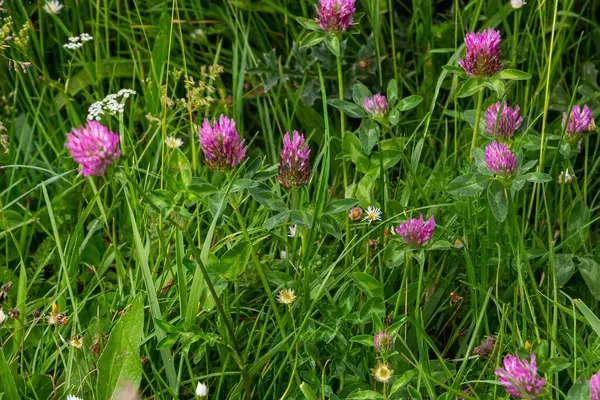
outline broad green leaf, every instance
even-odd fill
[[[359,139],[351,132],[347,132],[344,137],[343,145],[343,149],[344,155],[348,156],[356,166],[359,172],[367,173],[369,166],[369,159],[362,149]]]
[[[162,329],[165,333],[179,333],[178,329],[173,325],[165,321],[159,319],[155,319],[156,325]]]
[[[400,100],[398,104],[395,108],[396,109],[402,112],[404,112],[412,109],[416,107],[421,103],[423,99],[421,96],[415,95],[411,95]]]
[[[138,295],[131,306],[119,320],[111,332],[106,346],[97,363],[98,374],[97,387],[97,397],[101,400],[110,400],[123,384],[128,383],[137,388],[141,382],[142,372],[142,366],[140,360],[140,348],[144,333],[144,318],[142,297]]]
[[[162,189],[158,189],[153,191],[146,194],[147,198],[157,207],[162,210],[168,210],[173,207],[175,202],[173,193],[171,191]]]
[[[573,254],[558,254],[555,258],[555,264],[556,278],[558,286],[561,287],[568,282],[576,271],[576,267],[573,258]]]
[[[408,370],[399,378],[395,381],[390,390],[389,396],[390,394],[390,396],[394,394],[409,383],[415,374],[415,370]]]
[[[566,400],[590,400],[590,388],[589,381],[583,377],[579,377],[573,385],[569,391],[567,395]]]
[[[576,306],[597,335],[600,336],[600,319],[596,316],[594,312],[589,309],[588,306],[579,299],[576,299],[573,301]]]
[[[0,392],[6,395],[8,399],[18,399],[20,398],[14,378],[9,366],[6,360],[4,353],[4,349],[0,347]]]
[[[502,222],[506,219],[508,212],[508,201],[507,192],[502,184],[497,180],[492,180],[491,184],[487,187],[487,195],[491,210],[498,222]]]
[[[389,81],[387,88],[387,101],[390,108],[394,107],[398,99],[398,89],[397,82],[393,79]]]
[[[352,91],[352,96],[353,100],[357,105],[362,106],[363,102],[366,97],[373,97],[373,95],[371,91],[363,84],[359,82],[354,85]]]
[[[356,187],[356,197],[359,201],[361,206],[365,208],[375,203],[374,195],[375,179],[369,175],[365,175],[358,183]]]
[[[581,200],[576,201],[568,218],[567,223],[567,233],[569,237],[568,244],[574,254],[587,240],[589,231],[590,211],[586,204]]]
[[[526,72],[515,69],[503,69],[503,70],[494,75],[491,79],[515,80],[526,80],[530,79],[532,75]]]
[[[377,279],[372,276],[362,272],[356,272],[351,274],[351,276],[355,283],[362,291],[366,293],[371,297],[378,297],[384,300],[384,290],[380,283]]]
[[[232,279],[238,276],[244,272],[251,254],[251,249],[247,242],[244,241],[237,244],[230,249],[221,257],[219,261],[221,274],[227,279]]]
[[[358,130],[358,134],[361,146],[364,151],[368,156],[373,148],[377,143],[378,138],[380,134],[379,126],[374,120],[366,119],[362,121],[362,122]]]
[[[361,335],[355,336],[350,339],[351,342],[359,343],[366,346],[372,347],[374,344],[374,339],[372,335],[365,334]]]
[[[479,195],[482,191],[486,189],[489,183],[489,177],[480,174],[472,173],[468,173],[458,177],[451,182],[448,187],[448,192],[453,195],[458,196],[474,196]]]
[[[341,53],[340,52],[340,43],[337,37],[336,37],[332,35],[327,35],[325,38],[325,43],[327,47],[335,57],[340,57]]]
[[[377,392],[370,390],[362,390],[364,391],[360,391],[352,393],[345,399],[347,400],[371,400],[384,399],[383,395]]]
[[[460,82],[457,87],[456,92],[456,96],[459,98],[463,98],[471,96],[478,92],[478,91],[483,89],[485,85],[484,81],[472,78]]]
[[[306,400],[318,400],[318,398],[314,391],[308,386],[306,382],[302,382],[300,385],[300,389],[304,396]]]
[[[530,182],[535,183],[542,183],[549,182],[553,180],[552,177],[548,174],[540,172],[532,172],[524,175],[523,174],[523,178]]]
[[[503,81],[501,80],[487,80],[483,82],[485,82],[485,86],[496,93],[498,98],[502,98],[504,97],[505,89],[505,85]]]
[[[320,32],[316,31],[308,33],[302,40],[301,39],[300,46],[301,48],[305,48],[314,46],[322,42],[325,38],[325,36]]]
[[[301,17],[297,17],[296,19],[298,23],[299,23],[305,28],[311,30],[321,30],[320,26],[314,19],[310,19]]]
[[[444,65],[442,68],[447,71],[455,74],[458,75],[463,78],[467,78],[467,76],[463,69],[459,67],[451,65]]]
[[[165,337],[157,343],[156,348],[157,350],[168,349],[172,347],[176,344],[180,337],[179,333],[175,334],[171,334]]]
[[[303,211],[295,210],[290,212],[290,216],[293,223],[301,227],[307,228],[311,226],[312,226],[312,222],[313,220],[312,215],[307,212]]]
[[[553,374],[562,371],[571,366],[571,363],[568,358],[562,357],[554,357],[544,361],[538,364],[539,372],[546,374]]]
[[[185,155],[180,149],[174,148],[176,149],[171,149],[171,153],[167,165],[168,170],[166,177],[167,185],[175,192],[186,190],[192,182],[192,174],[190,162]]]
[[[366,112],[359,106],[351,102],[343,100],[337,99],[331,99],[326,102],[330,105],[340,110],[344,111],[344,113],[350,117],[355,118],[366,118],[367,116]]]
[[[323,212],[325,214],[335,214],[349,210],[357,204],[359,200],[351,198],[347,198],[345,199],[333,200],[326,206]]]
[[[579,262],[578,269],[590,291],[596,300],[600,301],[600,265],[594,260],[590,258],[578,257]]]
[[[389,115],[388,119],[390,124],[392,127],[397,125],[399,123],[400,119],[400,111],[397,109],[393,109],[389,114]]]
[[[339,239],[342,239],[343,235],[342,229],[336,219],[329,215],[330,214],[326,214],[321,216],[320,223],[321,228],[326,232]]]
[[[273,216],[264,222],[263,227],[268,230],[271,230],[285,222],[289,216],[289,212],[283,212]]]
[[[287,211],[288,209],[284,201],[276,193],[272,192],[264,192],[252,189],[249,190],[249,191],[253,198],[259,203],[265,207],[271,210],[281,212]]]

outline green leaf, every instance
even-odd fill
[[[351,274],[351,276],[355,283],[362,291],[366,293],[371,297],[378,297],[384,300],[384,290],[380,283],[377,279],[372,276],[365,273],[360,272],[356,272]]]
[[[325,39],[325,43],[327,47],[335,57],[340,57],[340,43],[336,36],[330,35],[326,35]]]
[[[526,80],[530,79],[532,75],[526,72],[515,69],[504,69],[493,76],[491,79],[515,80]]]
[[[383,395],[377,392],[370,390],[364,390],[356,392],[350,394],[346,399],[347,400],[369,400],[384,399]]]
[[[395,108],[396,109],[402,112],[404,112],[412,109],[418,106],[423,100],[424,99],[420,96],[416,95],[412,95],[404,98],[400,100],[398,104]]]
[[[398,99],[398,91],[397,82],[393,79],[389,81],[387,88],[387,101],[390,108],[394,107]]]
[[[395,381],[390,390],[389,396],[390,394],[390,396],[394,394],[409,383],[415,374],[415,370],[408,370],[399,378]]]
[[[326,232],[339,239],[342,239],[343,235],[342,230],[339,224],[336,219],[330,215],[326,214],[321,216],[320,223],[321,228]]]
[[[485,85],[485,82],[474,78],[470,78],[460,82],[456,89],[456,96],[459,98],[463,98],[472,96],[480,90],[482,90]]]
[[[301,227],[307,228],[311,226],[312,226],[312,222],[313,220],[312,215],[307,212],[303,211],[295,210],[290,212],[291,219],[293,223]]]
[[[127,382],[137,388],[141,382],[142,368],[140,360],[140,348],[144,333],[144,318],[142,296],[137,296],[132,305],[118,321],[112,331],[105,348],[97,363],[98,374],[97,385],[97,397],[101,400],[111,400],[114,393],[120,389],[121,385]]]
[[[356,83],[353,87],[352,92],[352,96],[353,100],[357,105],[362,106],[363,102],[366,97],[373,97],[372,93],[364,84],[360,83]]]
[[[306,383],[307,382],[304,382],[300,384],[300,389],[302,393],[303,393],[306,400],[318,400],[318,399],[315,393]]]
[[[578,257],[579,262],[578,269],[590,291],[596,300],[600,301],[600,265],[594,260],[590,258]]]
[[[508,212],[508,200],[507,193],[503,185],[497,180],[493,180],[487,189],[487,197],[492,211],[497,221],[502,222],[506,219]]]
[[[484,189],[486,189],[489,183],[489,177],[475,173],[468,173],[458,177],[451,182],[448,187],[448,192],[453,195],[466,197],[479,195]]]
[[[588,307],[588,306],[579,299],[576,299],[573,301],[576,306],[597,335],[600,336],[600,320]]]
[[[574,205],[567,221],[567,233],[569,237],[568,242],[573,254],[586,242],[589,233],[590,211],[586,204],[582,200],[578,200]]]
[[[325,208],[323,212],[325,214],[335,214],[346,211],[350,209],[360,202],[356,199],[350,198],[345,198],[347,199],[334,200],[329,203]]]
[[[463,78],[466,78],[467,76],[463,69],[459,67],[451,65],[444,65],[442,68],[447,71],[455,74],[458,75]]]
[[[301,17],[297,17],[296,19],[298,23],[299,23],[305,28],[311,30],[321,30],[320,26],[314,19],[310,19]]]
[[[555,264],[556,278],[558,286],[561,287],[568,282],[576,271],[576,267],[573,258],[573,254],[558,254],[555,258]]]
[[[395,126],[399,123],[400,119],[400,111],[397,109],[393,109],[389,114],[388,119],[391,126]]]
[[[157,350],[168,349],[172,347],[176,344],[179,339],[180,335],[179,333],[175,334],[172,334],[165,337],[157,343],[156,348]]]
[[[375,203],[373,192],[375,187],[375,179],[369,175],[365,175],[358,183],[356,187],[356,197],[359,201],[362,207],[365,208]]]
[[[192,175],[190,162],[185,155],[180,149],[174,148],[176,149],[171,149],[171,153],[168,160],[167,167],[168,168],[166,176],[167,185],[175,192],[186,190],[192,181]]]
[[[325,36],[320,32],[315,31],[309,33],[301,40],[300,45],[301,48],[308,48],[316,45],[320,43],[324,40],[325,40]]]
[[[534,183],[543,183],[552,181],[553,179],[550,175],[545,173],[539,172],[533,172],[523,175],[522,177],[528,181]]]
[[[566,400],[590,400],[590,387],[589,382],[583,377],[579,377],[573,385],[569,391],[567,395]]]
[[[326,102],[332,106],[343,111],[347,116],[354,118],[366,118],[367,116],[366,112],[362,108],[355,104],[351,102],[343,100],[337,99],[331,99]]]
[[[498,97],[498,98],[502,98],[504,96],[505,90],[505,85],[503,81],[501,80],[487,80],[483,82],[485,82],[485,86],[489,88],[490,90],[495,91]]]
[[[156,325],[162,329],[165,333],[170,333],[174,334],[175,333],[179,333],[179,330],[173,325],[165,321],[159,319],[155,319]]]
[[[375,346],[374,345],[374,339],[372,335],[364,334],[365,335],[360,335],[352,337],[350,340],[352,342],[359,343],[366,346],[371,347]]]
[[[235,278],[244,272],[251,254],[251,249],[247,242],[245,241],[237,244],[227,251],[219,260],[221,274],[224,278],[229,279]]]
[[[563,357],[554,357],[544,361],[538,364],[539,372],[546,374],[553,374],[562,371],[571,366],[571,362],[567,358]]]
[[[155,205],[162,210],[168,210],[172,208],[175,202],[173,193],[171,191],[162,189],[158,189],[153,191],[146,194],[147,198]]]
[[[378,138],[380,134],[379,125],[375,121],[368,119],[363,120],[358,130],[359,139],[362,148],[366,154],[370,154],[370,153],[373,148],[377,143]]]
[[[281,212],[287,211],[288,209],[285,203],[276,193],[272,192],[266,192],[250,189],[249,191],[252,197],[259,203],[265,207],[271,210]]]
[[[18,399],[20,398],[14,378],[9,366],[4,355],[4,349],[0,347],[0,393],[7,395],[7,399]]]
[[[359,172],[366,173],[368,170],[370,161],[369,159],[362,149],[360,141],[353,132],[347,132],[344,137],[343,145],[342,146],[344,155],[348,156],[351,160],[356,166]]]
[[[264,222],[263,227],[268,230],[271,230],[280,225],[286,221],[289,215],[289,212],[283,212],[273,216]]]

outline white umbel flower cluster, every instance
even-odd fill
[[[67,43],[62,46],[65,48],[71,50],[75,50],[81,48],[84,44],[85,42],[92,41],[93,37],[87,33],[84,33],[79,36],[71,37],[69,38]]]
[[[92,120],[100,121],[102,115],[106,114],[113,115],[123,113],[125,104],[124,101],[132,95],[136,94],[136,90],[126,89],[122,89],[117,93],[106,96],[103,100],[95,102],[89,107],[87,119]]]

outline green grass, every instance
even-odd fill
[[[6,129],[7,154],[0,149],[0,284],[10,283],[0,300],[4,313],[17,310],[0,325],[0,391],[6,399],[64,399],[68,393],[86,399],[109,399],[129,383],[146,399],[193,398],[197,382],[207,383],[210,399],[416,399],[483,399],[510,398],[493,373],[506,354],[535,354],[546,385],[539,398],[590,399],[587,380],[600,368],[600,299],[599,194],[600,142],[595,131],[583,139],[580,152],[566,144],[561,115],[575,104],[587,104],[597,118],[600,109],[598,1],[532,1],[519,10],[499,1],[452,2],[356,0],[357,12],[365,13],[352,34],[303,48],[312,35],[297,18],[315,18],[312,0],[182,1],[67,1],[58,16],[43,12],[44,1],[5,0],[0,18],[12,17],[13,40],[0,53],[0,120]],[[101,177],[83,178],[64,145],[68,131],[84,123],[90,104],[122,89],[136,89],[119,116],[103,115],[101,122],[120,135],[121,159]],[[483,128],[473,134],[481,92],[481,118],[489,105],[505,98],[510,105],[519,104],[524,122],[511,144],[522,167],[531,161],[521,189],[512,191],[475,173],[489,136]],[[529,79],[504,81],[499,93],[484,87],[461,98],[465,77],[456,71],[458,57],[464,57],[464,33],[489,27],[500,30],[503,66],[531,74]],[[197,138],[197,125],[222,113],[232,118],[248,146],[246,159],[229,175],[207,169]],[[310,146],[312,174],[308,185],[290,191],[275,180],[283,134],[294,129],[304,133]],[[396,125],[354,117],[346,102],[367,92],[396,95],[403,107]],[[420,249],[409,249],[385,230],[421,213],[437,221],[432,239]],[[349,221],[347,211],[354,205],[383,207],[382,222]],[[381,355],[373,347],[373,336],[385,328],[394,337],[395,352]],[[370,370],[385,358],[394,374],[386,385],[374,381]],[[63,48],[69,37],[86,33],[95,38],[76,51]],[[47,324],[54,303],[69,321],[60,327]],[[277,294],[288,287],[298,296],[291,306],[278,303]],[[478,356],[481,342],[495,334],[495,345],[487,357]],[[167,135],[181,138],[185,144],[177,151],[163,145]],[[577,177],[568,185],[557,184],[558,174],[567,169]],[[75,334],[84,338],[81,350],[69,343]],[[22,71],[14,62],[31,62],[29,70]],[[301,235],[287,236],[294,223]],[[28,20],[32,29],[19,33]],[[340,57],[331,53],[341,43]]]

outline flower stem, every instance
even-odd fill
[[[339,99],[342,100],[344,99],[344,89],[341,56],[336,56],[337,67],[338,81],[338,85]],[[343,111],[340,111],[340,123],[341,141],[343,146],[345,134],[345,115]],[[344,189],[345,191],[348,186],[347,170],[345,161],[346,160],[342,159],[342,166]],[[345,245],[348,246],[350,239],[350,221],[347,217],[345,226],[346,234],[346,241]],[[346,266],[350,260],[349,254],[346,258]]]
[[[243,218],[237,207],[233,207],[244,237],[250,246],[251,257],[263,286],[271,307],[274,313],[282,338],[285,340],[287,336],[277,305],[275,301],[263,268],[257,256]]]
[[[483,102],[484,88],[482,87],[478,93],[478,97],[477,106],[474,124],[473,134],[470,153],[470,158],[474,157],[472,153],[477,144],[477,140],[481,114],[482,106]]]

